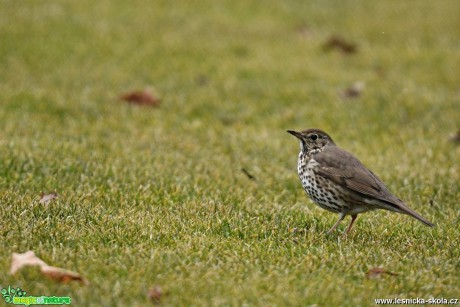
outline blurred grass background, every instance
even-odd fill
[[[0,229],[4,243],[0,255],[0,286],[19,286],[30,295],[71,296],[73,305],[144,305],[149,287],[159,285],[165,293],[160,302],[165,305],[369,305],[378,297],[459,297],[459,147],[448,140],[459,128],[460,111],[460,2],[454,1],[224,1],[4,1],[0,3]],[[387,183],[389,189],[438,226],[431,230],[406,216],[383,212],[362,214],[347,242],[338,233],[328,238],[324,233],[338,217],[316,207],[305,195],[296,174],[297,142],[286,130],[318,127],[328,132],[340,146],[354,153]],[[32,268],[10,277],[11,253],[32,250],[47,263],[79,272],[91,282],[90,288],[74,283],[63,285],[41,278]],[[118,101],[119,94],[152,85],[162,101],[160,108],[137,107]],[[322,49],[325,42],[335,34],[357,44],[357,53],[348,55]],[[344,99],[339,92],[360,80],[367,86],[358,98]],[[374,280],[365,278],[367,270],[378,266],[399,274]],[[57,191],[59,198],[47,205],[38,204],[41,192]],[[241,169],[245,169],[257,179],[249,180]]]

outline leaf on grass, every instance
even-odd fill
[[[458,131],[456,131],[458,132],[450,137],[450,141],[457,144],[460,144],[460,130]]]
[[[343,38],[339,36],[331,36],[323,45],[323,50],[328,51],[332,50],[336,50],[340,51],[345,54],[352,54],[357,52],[357,45],[354,43],[347,41]]]
[[[85,285],[86,285],[90,283],[79,274],[75,272],[68,270],[51,266],[46,265],[41,267],[41,271],[43,275],[54,280],[58,281],[62,283],[67,283],[71,281],[78,281]]]
[[[42,193],[39,202],[41,204],[47,205],[50,201],[57,198],[58,196],[59,195],[55,192],[53,192],[49,194]]]
[[[146,90],[140,91],[134,91],[120,95],[120,99],[129,103],[137,105],[143,105],[147,106],[158,107],[160,103],[161,100],[153,94],[152,90],[149,88],[144,89]]]
[[[386,71],[384,67],[385,66],[379,65],[381,64],[378,64],[374,65],[373,69],[375,73],[378,77],[382,78],[386,75]]]
[[[155,285],[155,286],[149,289],[148,292],[147,296],[153,303],[158,304],[159,304],[164,294],[164,293],[161,287],[157,285]]]
[[[33,251],[28,251],[22,254],[14,253],[12,255],[12,262],[10,272],[11,275],[15,274],[16,272],[25,266],[47,266],[47,265],[44,261],[37,257]]]
[[[244,168],[242,168],[241,171],[251,180],[256,181],[256,177],[251,174]]]
[[[349,87],[341,91],[340,94],[341,97],[346,99],[349,98],[355,98],[360,96],[365,88],[365,83],[362,81],[358,81],[354,83]]]
[[[393,276],[397,276],[399,274],[391,272],[386,270],[382,268],[371,268],[366,274],[367,278],[378,278],[383,274],[385,274]]]
[[[306,25],[301,25],[296,28],[296,32],[302,37],[304,37],[306,38],[311,36],[312,34],[311,28]]]
[[[44,261],[37,257],[33,251],[28,251],[22,254],[14,253],[12,255],[12,262],[10,272],[11,276],[19,270],[26,266],[39,266],[41,271],[42,275],[60,282],[65,283],[75,280],[80,282],[85,285],[87,285],[90,283],[85,279],[78,273],[48,265]]]

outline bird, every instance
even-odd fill
[[[326,232],[330,235],[347,215],[351,215],[351,222],[344,233],[345,238],[349,233],[358,215],[358,214],[378,209],[382,209],[408,215],[433,228],[434,224],[406,205],[403,201],[392,194],[377,175],[367,168],[352,154],[337,146],[327,133],[317,128],[311,128],[301,131],[287,130],[300,141],[300,152],[298,156],[298,165],[297,169],[300,180],[304,189],[310,198],[320,207],[331,212],[338,213],[340,219]]]

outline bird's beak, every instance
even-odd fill
[[[291,134],[300,139],[302,139],[302,134],[299,132],[292,130],[287,130],[287,132]]]

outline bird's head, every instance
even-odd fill
[[[319,129],[308,129],[298,132],[299,131],[288,130],[287,132],[293,135],[299,139],[301,151],[306,154],[314,153],[322,151],[323,147],[330,145],[335,145],[332,139],[328,134],[323,131]]]

